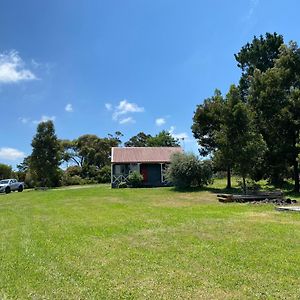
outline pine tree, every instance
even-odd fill
[[[30,167],[36,182],[38,186],[54,187],[59,185],[60,174],[59,167],[61,157],[61,153],[60,144],[55,134],[54,126],[52,121],[47,121],[39,124],[37,128],[37,132],[32,141],[32,152],[30,162]]]

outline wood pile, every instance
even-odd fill
[[[245,195],[231,194],[217,194],[218,200],[225,203],[232,202],[238,202],[242,203],[249,202],[257,202],[268,201],[273,202],[273,200],[279,201],[283,201],[284,199],[283,193],[282,191],[262,192],[257,192],[257,191],[250,194]]]

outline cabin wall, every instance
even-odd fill
[[[112,176],[111,187],[117,187],[122,182],[127,182],[128,176],[131,172],[136,171],[140,173],[144,177],[143,186],[148,187],[154,187],[170,185],[166,182],[165,175],[165,171],[168,164],[166,163],[147,164],[143,163],[137,163],[135,164],[112,164],[112,173],[111,178]]]

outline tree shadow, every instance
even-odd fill
[[[207,191],[212,193],[219,194],[237,194],[242,192],[243,191],[239,188],[229,188],[231,189],[223,188],[219,188],[207,186],[203,186],[205,187],[196,187],[182,188],[174,187],[171,189],[175,192],[182,193],[191,193]]]

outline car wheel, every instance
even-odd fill
[[[11,192],[11,191],[10,187],[6,187],[5,190],[6,195],[7,194]]]
[[[18,192],[22,192],[23,190],[23,186],[21,184],[18,189]]]

